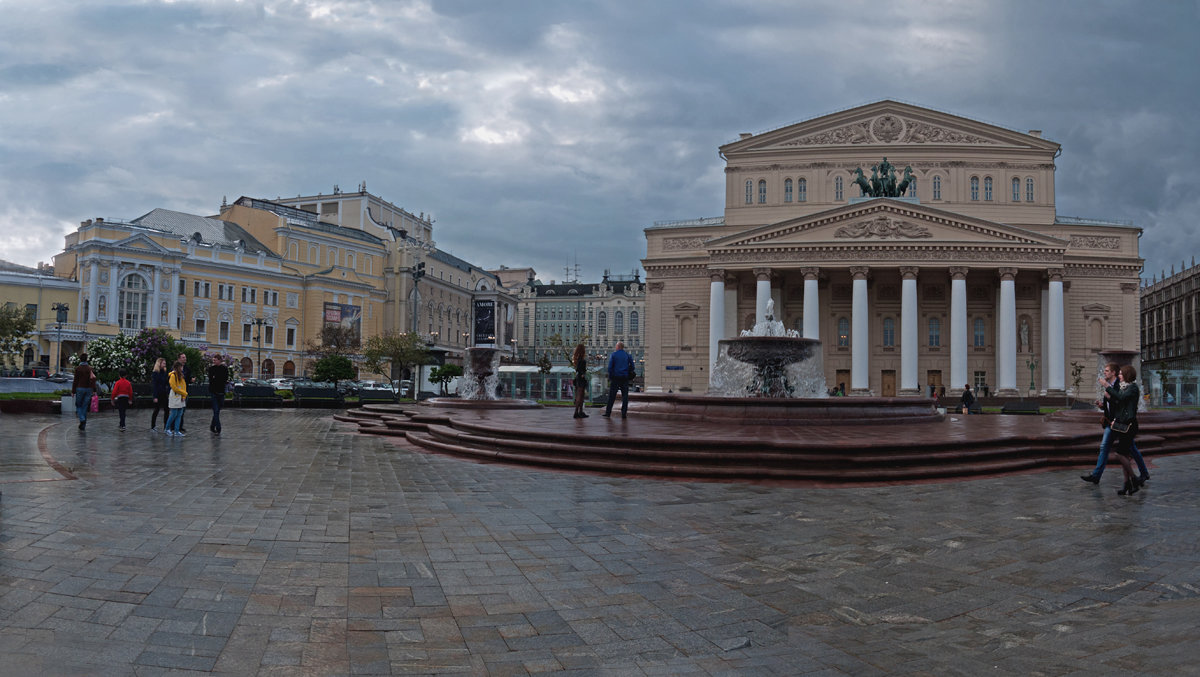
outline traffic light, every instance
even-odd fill
[[[425,275],[425,269],[426,265],[425,262],[418,262],[415,270],[413,274],[414,279],[419,279]]]

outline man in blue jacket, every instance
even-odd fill
[[[626,419],[628,407],[628,397],[629,383],[636,375],[632,357],[625,351],[623,342],[618,342],[615,346],[615,350],[610,356],[607,363],[607,370],[610,384],[604,417],[610,417],[615,401],[617,391],[620,390],[622,398],[621,416]]]

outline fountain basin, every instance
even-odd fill
[[[637,393],[630,397],[630,411],[640,417],[651,417],[674,421],[723,422],[740,426],[815,426],[873,424],[915,424],[941,422],[945,417],[935,409],[933,399],[905,397],[752,398],[664,393]]]

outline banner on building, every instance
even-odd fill
[[[474,345],[496,345],[496,335],[495,301],[490,299],[476,299],[474,303]]]
[[[324,322],[325,326],[334,325],[351,329],[357,337],[361,337],[361,328],[362,308],[359,306],[326,302],[324,306]]]

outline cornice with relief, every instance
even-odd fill
[[[670,265],[644,265],[643,267],[647,280],[654,278],[693,277],[708,277],[708,268],[706,264],[696,263],[691,264],[674,266]]]
[[[998,145],[995,141],[976,135],[888,113],[866,120],[852,123],[780,144],[784,146],[856,145],[877,144],[953,144]]]
[[[1027,264],[1032,262],[1062,265],[1063,258],[1061,250],[1052,248],[955,246],[919,245],[908,246],[895,244],[882,243],[878,246],[865,244],[860,246],[806,246],[753,249],[734,249],[714,251],[711,257],[711,264],[774,262],[787,262],[796,266],[829,261],[925,261],[958,262],[971,261],[988,262],[996,264],[1017,262]]]
[[[973,169],[1013,170],[1026,171],[1056,170],[1056,166],[1052,163],[975,162],[956,160],[955,161],[906,163],[912,166],[914,173],[928,174],[937,169],[945,170],[966,168]],[[811,170],[828,169],[852,174],[855,169],[871,162],[869,159],[850,165],[827,162],[793,163],[774,163],[767,165],[728,165],[725,169],[725,173],[746,172],[759,172],[785,170]]]

